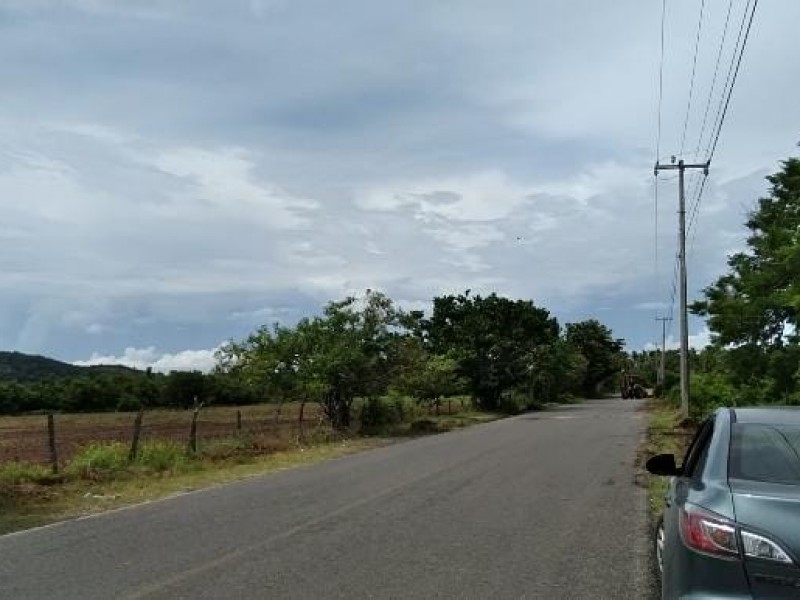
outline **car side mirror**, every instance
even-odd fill
[[[681,469],[677,468],[674,454],[662,454],[651,457],[646,464],[646,470],[653,475],[662,476],[677,476],[681,474]]]

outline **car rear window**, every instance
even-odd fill
[[[729,478],[796,485],[800,484],[800,427],[777,425],[743,424],[734,424],[730,457]]]

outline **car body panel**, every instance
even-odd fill
[[[737,522],[745,529],[767,537],[781,546],[796,563],[791,565],[777,564],[769,561],[749,559],[744,562],[753,593],[758,598],[800,598],[800,569],[798,559],[800,555],[800,490],[795,486],[736,479],[731,479],[730,483],[732,491]]]

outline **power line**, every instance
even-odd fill
[[[744,53],[749,36],[759,0],[754,0],[747,26],[736,63],[736,67],[728,91],[723,111],[716,132],[711,150],[707,157],[709,161],[713,158],[719,139],[722,127],[724,123],[728,110],[733,91],[740,69]]]
[[[733,4],[733,0],[729,0],[727,12],[723,31],[716,58],[714,71],[708,97],[705,108],[700,131],[698,138],[697,145],[694,154],[698,156],[706,128],[708,115],[712,101],[719,69],[721,63],[721,59],[727,35]]]
[[[662,0],[660,35],[659,81],[658,86],[657,123],[656,146],[656,152],[655,163],[659,161],[661,139],[662,133],[663,78],[664,67],[665,41],[666,0]],[[654,185],[654,275],[655,279],[656,293],[660,295],[659,258],[659,240],[658,236],[659,228],[659,208],[658,193],[659,187],[658,174],[656,171]]]
[[[663,93],[663,77],[665,38],[665,26],[666,0],[662,0],[661,25],[659,74],[659,96],[658,103],[657,126],[656,155],[656,163],[659,159],[660,155],[660,147],[662,131],[662,115]]]
[[[677,285],[679,266],[679,256],[676,252],[673,268],[673,272],[669,305],[669,315],[671,319],[674,315],[675,300],[677,292]]]
[[[699,208],[699,196],[698,191],[701,186],[700,182],[701,178],[700,174],[694,173],[692,184],[692,189],[688,197],[693,198],[690,209],[690,217],[686,232],[691,232],[694,225]]]
[[[707,156],[710,151],[714,134],[718,127],[726,95],[729,88],[737,56],[739,52],[744,31],[747,14],[750,9],[752,0],[747,0],[740,22],[739,29],[733,49],[725,80],[720,97],[708,142],[705,148],[704,152]]]
[[[702,179],[697,197],[697,201],[695,202],[691,217],[690,224],[691,239],[690,246],[690,253],[693,252],[697,232],[697,228],[691,229],[695,224],[699,211],[699,207],[705,187],[707,179],[705,175]]]
[[[692,71],[690,81],[690,85],[686,113],[681,141],[680,151],[680,155],[683,156],[686,136],[693,97],[693,93],[695,80],[697,61],[702,30],[704,12],[705,0],[701,1],[694,51]]]
[[[730,103],[734,87],[736,82],[758,4],[758,0],[754,0],[748,16],[751,0],[748,0],[741,22],[728,73],[715,120],[715,131],[712,144],[710,137],[706,150],[709,164],[713,157],[718,143],[721,131]],[[691,212],[689,230],[692,234],[691,247],[693,251],[696,234],[696,223],[707,180],[707,175],[702,178],[699,186],[694,186],[697,191]]]

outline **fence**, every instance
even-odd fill
[[[83,447],[89,444],[117,442],[132,446],[138,413],[93,413],[89,414],[35,415],[0,418],[0,463],[19,462],[53,465],[64,465]],[[300,420],[299,405],[230,407],[203,408],[198,414],[196,428],[196,446],[200,451],[214,442],[245,439],[257,450],[275,450],[295,443],[303,436],[311,435],[325,428],[317,404],[307,404]],[[190,447],[193,411],[152,410],[142,413],[140,420],[139,445],[152,441],[172,442]]]
[[[194,412],[190,410],[154,410],[141,413],[88,413],[0,417],[0,465],[13,462],[52,465],[54,470],[67,463],[84,447],[93,443],[123,443],[135,454],[136,448],[153,441],[170,442],[201,452],[215,444],[245,441],[250,450],[264,453],[288,448],[297,444],[300,439],[331,434],[317,403],[307,403],[302,411],[299,403],[268,404],[240,407],[212,407],[200,409],[193,427]],[[448,399],[439,407],[416,407],[417,414],[448,414],[465,408],[465,401]]]

